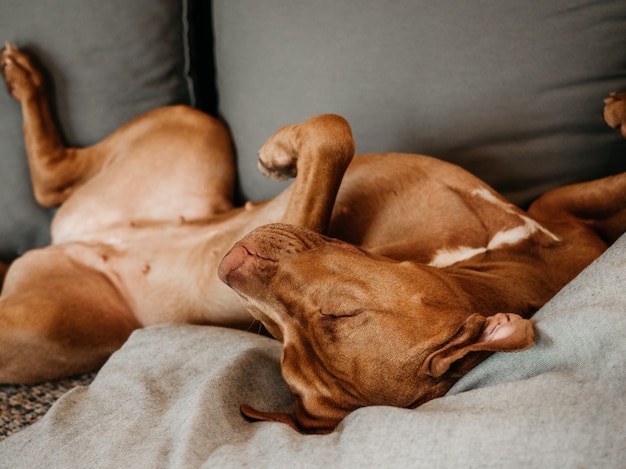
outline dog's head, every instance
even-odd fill
[[[486,356],[483,352],[524,350],[534,343],[531,322],[511,313],[485,317],[472,310],[464,298],[438,269],[410,262],[400,262],[370,254],[356,247],[292,225],[274,224],[258,228],[239,241],[225,257],[219,268],[219,277],[239,294],[248,310],[284,345],[281,363],[283,376],[297,399],[294,416],[258,411],[242,405],[243,413],[255,419],[286,422],[300,431],[320,433],[332,431],[347,414],[360,407],[372,405],[415,407],[446,392],[454,382]]]

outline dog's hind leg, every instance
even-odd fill
[[[575,221],[580,222],[592,228],[599,233],[606,242],[610,244],[626,231],[626,172],[600,179],[566,186],[548,192],[535,201],[529,209],[528,213],[541,221],[557,222],[562,221]]]
[[[0,67],[9,92],[21,105],[23,117],[23,131],[35,198],[42,206],[56,206],[66,201],[74,191],[107,168],[106,172],[115,184],[102,183],[100,188],[115,187],[116,194],[124,190],[123,207],[129,207],[134,201],[128,200],[128,195],[138,191],[138,183],[143,182],[144,187],[152,182],[145,174],[160,168],[159,178],[158,191],[169,203],[175,201],[200,219],[231,210],[235,176],[234,161],[228,129],[218,120],[187,106],[174,106],[156,109],[133,119],[99,142],[84,148],[73,148],[65,146],[52,116],[43,76],[28,55],[8,42],[0,55]],[[197,194],[199,208],[188,208],[195,202],[184,198]],[[154,215],[159,219],[171,217],[170,212]],[[155,194],[141,194],[143,201]],[[139,169],[143,177],[132,177]],[[154,211],[159,199],[152,201]],[[130,171],[130,177],[121,178]]]
[[[610,244],[626,231],[626,172],[597,180],[570,185],[547,192],[533,203],[527,212],[541,221],[578,221],[593,228]],[[613,93],[604,100],[604,119],[608,126],[621,132],[622,136],[626,138],[626,93]]]
[[[61,204],[69,195],[73,187],[83,182],[101,167],[103,156],[97,150],[91,151],[65,147],[51,113],[43,75],[27,54],[7,42],[0,55],[0,69],[4,78],[8,92],[21,105],[23,118],[23,132],[35,197],[42,206],[52,206]]]
[[[626,231],[626,174],[621,174],[598,181],[594,181],[573,187],[569,196],[571,198],[569,210],[578,217],[591,222],[596,229],[611,243]],[[621,136],[626,138],[626,93],[613,93],[604,100],[604,118],[607,125],[620,132]]]
[[[326,233],[337,193],[345,172],[354,155],[355,146],[350,127],[346,120],[336,115],[318,115],[301,123],[281,128],[265,143],[259,152],[259,167],[264,174],[273,179],[285,179],[289,177],[296,177],[289,202],[281,222],[298,225],[316,232]]]
[[[0,299],[0,383],[30,383],[74,375],[99,368],[113,352],[121,346],[133,330],[139,327],[118,290],[105,275],[82,265],[67,256],[59,255],[57,248],[45,248],[28,252],[11,265]]]

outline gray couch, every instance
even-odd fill
[[[79,145],[93,143],[138,113],[160,105],[187,102],[226,119],[236,145],[241,200],[271,197],[284,186],[264,180],[255,168],[256,150],[276,128],[322,112],[337,112],[351,121],[359,153],[389,150],[431,154],[463,165],[522,207],[548,188],[626,170],[626,145],[601,122],[602,100],[611,90],[626,90],[626,2],[478,0],[305,1],[201,0],[33,0],[26,2],[10,0],[0,6],[0,36],[34,53],[48,71],[55,98],[57,114],[67,141]],[[303,436],[278,423],[247,423],[238,412],[240,402],[265,410],[288,410],[293,402],[279,371],[279,343],[253,334],[210,327],[164,325],[137,331],[100,371],[92,384],[64,395],[40,422],[0,442],[0,467],[513,467],[619,467],[626,452],[624,425],[626,418],[626,293],[626,237],[622,239],[535,315],[538,345],[523,353],[494,355],[461,380],[447,395],[414,410],[374,407],[353,412],[330,436]],[[21,139],[19,106],[0,93],[0,260],[9,261],[31,247],[46,244],[50,212],[37,208],[31,197]]]

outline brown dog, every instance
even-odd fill
[[[353,160],[354,143],[346,120],[326,114],[280,130],[260,150],[260,168],[272,178],[297,177],[293,185],[273,200],[234,208],[232,202],[234,171],[230,141],[222,123],[187,107],[162,108],[136,118],[96,145],[85,149],[65,148],[51,119],[41,75],[25,54],[8,44],[0,60],[9,92],[22,106],[25,139],[35,196],[44,206],[61,205],[52,224],[52,246],[28,252],[10,266],[0,299],[0,382],[32,382],[96,369],[137,327],[169,321],[249,328],[255,316],[284,344],[283,372],[298,401],[295,418],[244,409],[254,417],[284,420],[305,431],[329,432],[350,411],[363,405],[386,404],[411,407],[444,393],[459,376],[483,359],[487,352],[521,350],[532,345],[533,333],[528,317],[604,250],[626,227],[626,174],[564,188],[546,194],[525,213],[508,203],[485,184],[454,165],[423,156],[399,154],[361,156]],[[607,107],[623,109],[623,102],[616,96]],[[250,232],[223,258],[234,242]],[[218,274],[237,294],[219,280]]]
[[[219,266],[220,277],[239,293],[247,309],[284,343],[280,368],[296,399],[295,415],[260,411],[243,404],[240,410],[251,419],[283,422],[302,432],[329,433],[352,410],[367,405],[390,405],[412,408],[445,393],[456,381],[493,351],[519,351],[532,346],[534,337],[529,317],[626,230],[626,173],[597,181],[569,186],[549,192],[534,203],[526,214],[509,204],[474,177],[457,167],[424,157],[393,155],[399,167],[388,166],[372,174],[371,163],[382,159],[376,154],[355,159],[345,177],[329,231],[353,245],[298,226],[278,224],[257,228],[237,243]],[[606,101],[605,119],[612,128],[626,129],[626,94],[613,94]],[[367,188],[352,181],[358,173],[367,173]]]

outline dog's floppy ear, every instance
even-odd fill
[[[300,428],[294,419],[290,414],[279,412],[266,412],[257,410],[247,405],[243,404],[239,406],[241,413],[246,417],[254,421],[265,421],[285,423],[295,430],[301,432]]]
[[[517,314],[505,313],[499,313],[493,316],[485,317],[475,313],[467,319],[461,328],[457,336],[443,347],[429,355],[424,364],[426,373],[434,377],[440,377],[449,370],[452,364],[471,352],[487,351],[492,352],[509,352],[520,351],[530,348],[534,343],[534,331],[531,321],[524,319]],[[481,328],[480,335],[477,334],[477,328]]]

